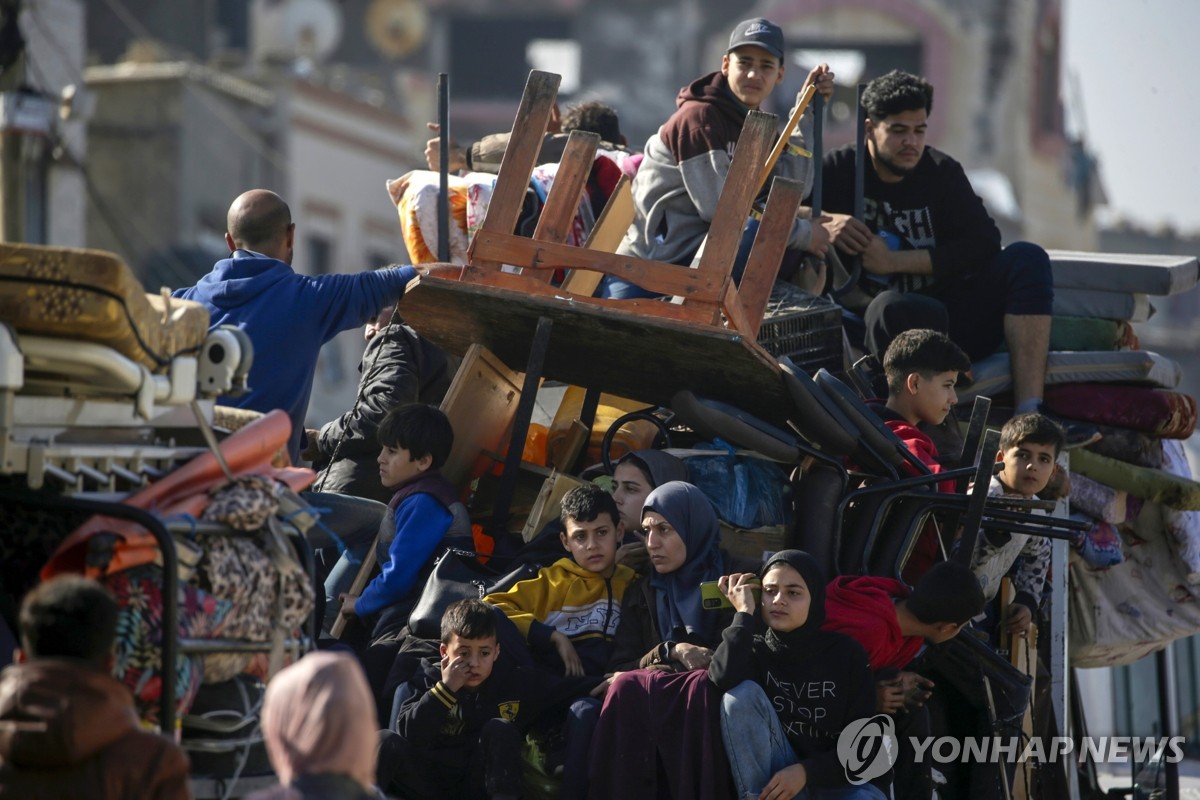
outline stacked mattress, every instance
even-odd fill
[[[107,346],[156,373],[168,369],[174,356],[198,353],[208,332],[209,314],[201,304],[146,293],[128,266],[118,256],[104,251],[0,242],[0,319],[22,333],[93,342]]]
[[[1072,516],[1093,524],[1083,549],[1072,548],[1070,567],[1070,651],[1072,666],[1093,667],[1128,664],[1174,640],[1200,631],[1200,484],[1192,479],[1182,442],[1193,435],[1198,414],[1195,399],[1179,391],[1181,367],[1166,357],[1140,349],[1134,326],[1154,314],[1151,298],[1192,290],[1200,280],[1200,265],[1194,257],[1085,253],[1051,250],[1055,284],[1055,302],[1044,406],[1061,417],[1093,423],[1105,434],[1102,442],[1070,453]],[[963,399],[1001,394],[1012,388],[1008,354],[999,353],[973,365],[973,382]],[[1083,559],[1084,549],[1094,557]]]

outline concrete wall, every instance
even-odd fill
[[[160,284],[175,288],[191,284],[209,269],[213,260],[224,255],[225,214],[231,200],[247,188],[263,187],[285,192],[286,160],[275,131],[273,92],[192,64],[179,62],[89,68],[87,82],[96,99],[96,111],[89,125],[91,147],[88,166],[99,201],[88,204],[88,245],[120,253],[153,292]]]
[[[83,67],[85,12],[82,0],[46,0],[26,6],[20,17],[21,29],[27,39],[25,83],[52,98],[59,98],[66,87],[80,84]],[[56,141],[47,142],[45,181],[45,242],[57,245],[81,247],[86,239],[85,204],[87,190],[79,164],[87,158],[86,122],[80,106],[76,106],[68,117],[54,120]],[[61,157],[52,161],[53,144],[62,145]]]
[[[330,271],[352,273],[392,263],[408,263],[395,210],[384,183],[411,170],[425,167],[423,152],[426,130],[412,128],[403,118],[298,80],[286,87],[282,113],[288,137],[289,200],[298,232],[294,267],[303,274],[318,271],[309,258],[308,237],[319,236],[331,244]],[[349,409],[355,400],[363,341],[359,330],[343,333],[322,350],[308,414],[309,423],[316,427]]]

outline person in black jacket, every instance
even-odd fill
[[[402,704],[393,729],[382,733],[376,782],[381,789],[415,800],[430,798],[516,798],[521,794],[520,765],[521,742],[526,732],[545,713],[564,711],[569,700],[586,694],[603,679],[592,677],[560,678],[544,672],[520,668],[499,660],[495,611],[483,601],[471,598],[452,603],[442,618],[440,660],[422,659],[422,670],[408,683],[409,696]]]
[[[392,305],[382,310],[364,329],[366,347],[361,361],[358,395],[353,407],[317,430],[308,431],[309,446],[303,455],[320,471],[313,491],[338,493],[373,499],[386,504],[393,492],[380,484],[376,460],[379,454],[376,432],[383,417],[393,408],[414,403],[438,406],[448,389],[458,362],[402,322]]]
[[[803,793],[807,800],[885,800],[890,763],[878,775],[864,774],[878,782],[852,786],[836,752],[840,736],[849,723],[875,716],[874,678],[864,649],[849,636],[820,629],[824,621],[825,580],[815,559],[801,550],[783,550],[769,559],[759,576],[748,573],[721,576],[718,585],[737,611],[732,624],[726,629],[708,671],[709,680],[724,693],[720,723],[739,798],[749,796],[778,800]],[[761,579],[761,617],[755,593]]]
[[[1005,341],[1010,352],[1017,412],[1034,411],[1042,399],[1054,293],[1049,255],[1039,246],[1021,241],[1001,249],[1001,233],[976,194],[960,164],[944,152],[924,144],[934,89],[924,78],[896,70],[871,81],[863,95],[868,159],[865,170],[865,221],[853,218],[856,154],[853,144],[830,152],[824,158],[822,213],[833,218],[826,225],[835,248],[844,255],[862,258],[861,293],[845,296],[839,301],[861,318],[849,321],[848,332],[880,361],[892,337],[906,329],[931,328],[946,333],[975,360],[989,356]]]

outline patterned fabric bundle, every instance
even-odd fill
[[[133,693],[137,709],[142,719],[154,724],[158,724],[162,683],[160,667],[162,650],[162,576],[160,567],[151,564],[137,567],[108,576],[102,581],[115,596],[120,607],[116,640],[114,676],[125,684]],[[179,584],[178,623],[179,636],[189,638],[212,638],[222,635],[223,624],[231,609],[231,603],[190,584]],[[181,715],[190,708],[204,676],[203,660],[197,656],[178,655],[176,662],[176,708]]]

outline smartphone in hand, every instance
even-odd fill
[[[722,592],[717,581],[706,581],[700,583],[702,606],[703,610],[717,610],[734,607],[727,596]],[[761,586],[755,585],[752,590],[755,597],[756,603],[761,603]]]

